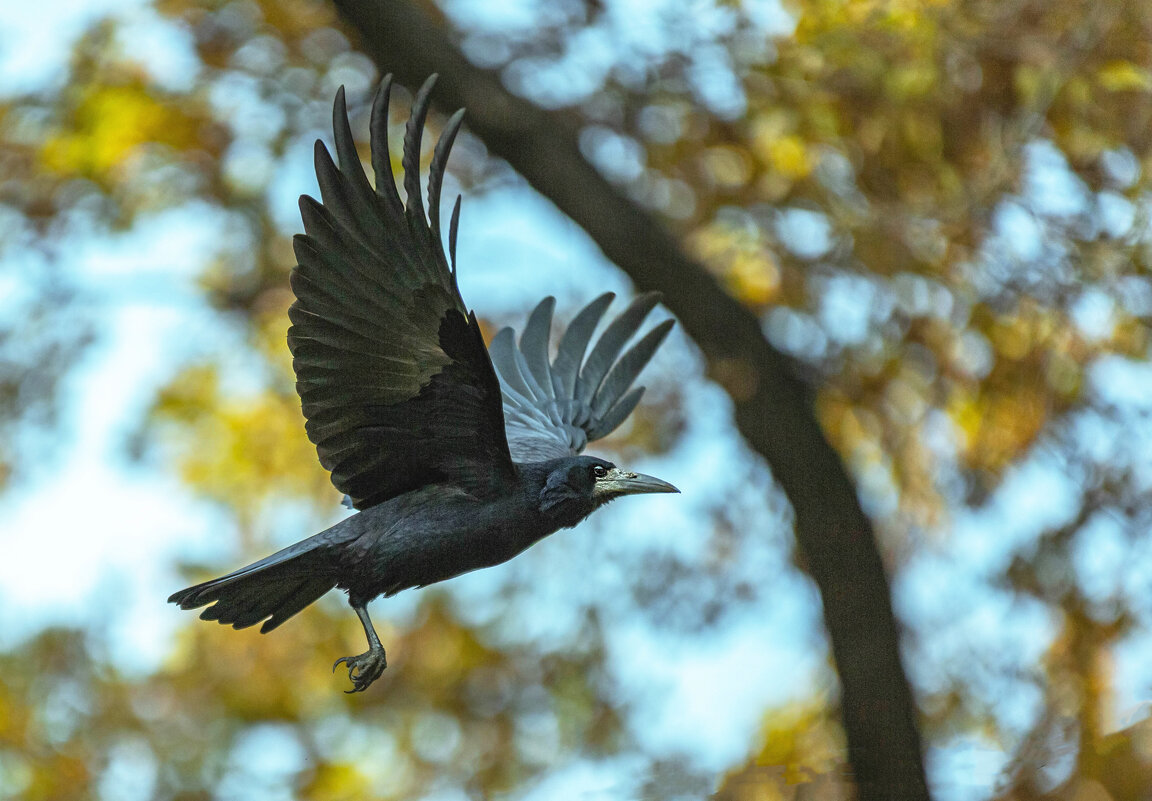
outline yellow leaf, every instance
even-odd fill
[[[799,136],[788,135],[768,143],[767,149],[770,165],[778,172],[795,179],[806,177],[810,173],[813,166],[813,161],[803,140]]]
[[[1102,67],[1097,74],[1098,81],[1103,88],[1109,91],[1146,91],[1152,89],[1152,72],[1126,60],[1115,60]]]
[[[196,142],[197,127],[193,120],[181,111],[160,101],[140,85],[95,85],[84,89],[66,124],[54,135],[46,140],[41,149],[41,160],[46,167],[56,172],[86,175],[97,180],[109,181],[112,173],[138,146],[150,142],[168,144],[177,148],[188,147]]]
[[[774,299],[780,283],[780,273],[775,263],[767,253],[753,254],[740,254],[733,259],[727,278],[728,282],[734,293],[740,300],[752,305],[766,305]]]

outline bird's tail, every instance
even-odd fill
[[[168,600],[184,609],[192,609],[214,603],[200,614],[201,619],[217,621],[239,629],[251,626],[263,620],[261,634],[270,631],[335,587],[338,580],[335,563],[329,550],[317,535],[224,576],[185,589],[171,595]]]

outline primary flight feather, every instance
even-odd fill
[[[619,469],[609,461],[580,455],[587,443],[609,434],[633,411],[644,389],[631,386],[671,328],[671,319],[659,324],[625,350],[658,300],[653,294],[638,297],[591,342],[613,295],[603,294],[578,313],[561,337],[554,357],[549,356],[554,299],[548,297],[534,309],[518,342],[512,329],[501,330],[487,349],[474,314],[466,308],[456,281],[455,246],[460,200],[452,210],[447,254],[442,242],[440,200],[446,162],[464,112],[451,116],[434,150],[429,173],[427,214],[422,200],[419,166],[421,140],[435,75],[417,93],[407,125],[402,160],[406,201],[400,201],[386,140],[391,77],[384,79],[373,106],[369,128],[375,189],[364,174],[349,126],[343,89],[337,93],[333,111],[334,144],[340,168],[319,140],[314,157],[322,201],[303,195],[300,204],[305,233],[296,236],[288,339],[308,434],[323,465],[358,513],[325,531],[227,575],[177,592],[168,599],[187,610],[211,604],[200,617],[241,628],[263,622],[261,632],[268,632],[333,588],[343,589],[365,628],[369,651],[336,661],[347,665],[354,692],[366,689],[386,668],[386,657],[366,610],[370,600],[504,562],[556,530],[575,525],[604,503],[626,494],[678,491],[665,481]]]

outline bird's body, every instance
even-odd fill
[[[341,89],[333,114],[340,171],[319,142],[316,167],[325,203],[300,199],[307,235],[297,236],[289,342],[309,435],[337,487],[359,512],[318,534],[234,572],[175,593],[169,600],[187,609],[213,604],[200,617],[243,628],[263,621],[261,632],[270,631],[333,588],[345,590],[365,629],[370,651],[336,661],[347,663],[355,692],[367,688],[386,667],[385,656],[365,608],[370,600],[505,562],[558,529],[574,526],[602,505],[625,494],[677,491],[665,481],[621,470],[605,460],[579,454],[586,443],[616,428],[634,408],[643,389],[627,391],[669,329],[670,320],[654,328],[627,351],[623,350],[655,303],[653,295],[638,298],[604,330],[585,359],[592,334],[612,297],[603,294],[578,314],[560,340],[554,360],[547,354],[553,301],[547,298],[533,313],[517,346],[509,328],[493,339],[490,355],[473,314],[465,308],[455,281],[455,238],[460,201],[454,209],[449,237],[451,269],[440,241],[439,200],[445,160],[461,120],[459,113],[450,120],[432,159],[427,220],[418,183],[420,140],[432,80],[416,96],[404,148],[406,203],[401,203],[394,187],[386,139],[388,79],[373,108],[372,139],[376,189],[369,187],[351,139]]]
[[[517,480],[492,497],[476,497],[452,486],[434,485],[410,492],[354,515],[328,530],[341,544],[339,589],[347,590],[351,600],[365,600],[443,581],[474,570],[504,563],[558,529],[575,526],[595,509],[590,503],[548,513],[541,510],[540,497],[553,466],[553,462],[519,464]]]
[[[486,499],[477,498],[455,487],[434,485],[395,498],[349,519],[357,538],[345,551],[345,573],[337,586],[348,591],[350,598],[369,599],[443,581],[477,569],[494,566],[508,560],[556,529],[553,525],[526,503],[519,486],[510,488],[513,492]]]

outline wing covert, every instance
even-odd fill
[[[593,300],[578,313],[560,338],[555,358],[549,361],[549,339],[555,300],[548,296],[531,313],[518,345],[512,328],[503,328],[491,342],[490,353],[502,383],[507,438],[512,457],[518,461],[536,461],[581,453],[589,442],[602,438],[618,427],[637,406],[645,388],[629,389],[675,323],[668,319],[651,329],[623,354],[624,347],[637,331],[659,299],[657,292],[641,295],[608,324],[588,354],[593,333],[615,295],[609,292]]]
[[[293,239],[298,265],[292,272],[291,285],[297,299],[290,309],[288,338],[308,435],[337,488],[349,495],[359,510],[430,483],[449,482],[481,494],[511,476],[513,471],[505,433],[499,384],[475,318],[464,305],[455,280],[455,240],[460,200],[453,209],[450,238],[451,264],[445,254],[440,233],[440,198],[446,160],[463,116],[462,110],[449,119],[434,152],[429,174],[427,219],[420,190],[421,137],[435,75],[417,92],[406,130],[402,161],[407,201],[401,202],[392,172],[386,132],[391,81],[388,75],[380,87],[371,112],[371,158],[377,184],[374,191],[364,173],[349,126],[343,88],[337,94],[333,110],[334,142],[340,168],[319,140],[314,159],[323,202],[302,195],[300,205],[305,232]]]

